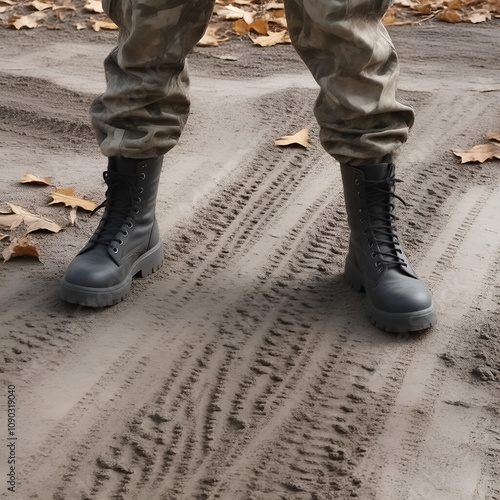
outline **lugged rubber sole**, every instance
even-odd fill
[[[132,279],[137,276],[143,278],[155,272],[160,269],[163,263],[163,247],[161,239],[154,247],[137,259],[126,278],[120,283],[111,287],[101,288],[95,288],[76,285],[69,283],[63,278],[61,286],[61,298],[68,302],[89,307],[105,307],[114,305],[122,301],[129,292],[131,287]]]
[[[422,310],[403,313],[393,313],[380,310],[373,305],[368,294],[366,294],[366,308],[369,319],[375,326],[384,331],[398,333],[407,333],[425,330],[433,326],[437,323],[437,312],[433,301],[430,307]],[[366,292],[362,277],[356,266],[352,265],[347,258],[345,269],[345,276],[346,280],[354,290],[360,292],[364,291]]]

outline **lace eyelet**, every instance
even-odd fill
[[[118,248],[114,247],[112,250],[115,254],[118,253]]]
[[[146,178],[146,174],[145,173],[141,173],[140,175],[140,179],[143,180]]]
[[[133,227],[133,223],[132,222],[128,222],[127,225],[128,228],[132,228]]]
[[[136,203],[140,203],[142,201],[140,197],[138,197],[135,199]]]
[[[123,245],[123,240],[119,239],[121,240],[118,240],[119,245]]]
[[[355,185],[358,186],[360,185],[360,183],[359,179],[356,179],[355,181]]]
[[[133,214],[137,214],[135,215],[139,214],[139,209],[137,208],[135,208],[133,212],[135,213]]]
[[[144,188],[140,187],[138,191],[140,195],[141,194],[144,192]]]
[[[122,233],[124,237],[127,237],[129,233],[127,232],[129,231],[123,231]]]
[[[376,257],[376,253],[374,252],[372,252],[371,255],[372,258],[375,258]]]
[[[383,268],[381,267],[379,267],[378,270],[379,273],[382,273],[383,272]]]
[[[372,243],[374,242],[371,242],[368,244],[369,248],[372,248],[374,244]]]

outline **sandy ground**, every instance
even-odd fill
[[[68,226],[68,208],[47,205],[52,188],[21,185],[18,180],[27,172],[53,177],[56,187],[74,187],[78,193],[99,202],[105,194],[100,172],[105,168],[86,117],[91,98],[103,89],[102,60],[114,43],[116,33],[71,33],[44,31],[0,31],[0,159],[2,170],[0,198],[51,218],[66,227],[60,234],[33,234],[41,250],[41,262],[19,259],[0,265],[1,293],[1,498],[38,499],[367,499],[491,500],[500,498],[500,325],[498,313],[500,301],[500,161],[462,167],[450,151],[482,143],[486,132],[500,130],[499,21],[476,26],[439,23],[391,29],[401,60],[400,98],[418,111],[410,141],[398,159],[399,192],[410,204],[400,208],[401,228],[412,263],[431,288],[439,310],[439,325],[417,336],[385,334],[370,325],[364,313],[363,297],[346,286],[342,274],[348,236],[338,167],[321,149],[311,108],[318,89],[290,46],[261,49],[237,40],[216,48],[198,48],[191,58],[193,110],[179,146],[168,155],[157,206],[165,248],[165,266],[155,275],[135,282],[129,298],[115,307],[97,310],[66,305],[59,298],[59,281],[68,263],[89,237],[98,221],[80,214],[76,227]],[[16,494],[7,491],[7,385],[16,385]],[[309,150],[275,148],[273,139],[310,127],[312,142]]]

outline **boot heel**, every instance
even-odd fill
[[[364,287],[358,270],[350,261],[349,256],[346,260],[345,269],[344,275],[347,282],[355,291],[360,292],[364,291]]]
[[[141,278],[147,277],[157,271],[162,267],[163,261],[163,246],[160,240],[155,246],[145,254],[141,258],[139,263],[140,267],[136,275]]]

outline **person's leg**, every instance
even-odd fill
[[[63,277],[61,295],[67,301],[84,305],[98,307],[112,305],[122,300],[129,290],[132,278],[137,275],[144,276],[158,269],[163,261],[162,245],[155,216],[156,198],[164,154],[177,143],[189,112],[188,77],[185,58],[202,36],[210,19],[214,0],[103,0],[103,7],[120,28],[118,45],[105,60],[107,87],[103,95],[97,98],[91,108],[92,121],[103,154],[109,158],[105,179],[108,186],[104,215],[92,238],[72,262]]]
[[[325,150],[340,162],[349,224],[351,231],[349,251],[346,261],[346,278],[355,288],[366,292],[368,313],[373,322],[382,329],[403,332],[425,329],[436,323],[436,310],[427,287],[416,275],[405,256],[397,230],[394,212],[395,193],[394,154],[406,140],[414,118],[413,111],[396,100],[396,85],[398,73],[398,62],[395,50],[381,20],[392,0],[285,0],[288,24],[293,45],[312,73],[321,88],[315,107],[315,114],[320,126],[320,137]]]

